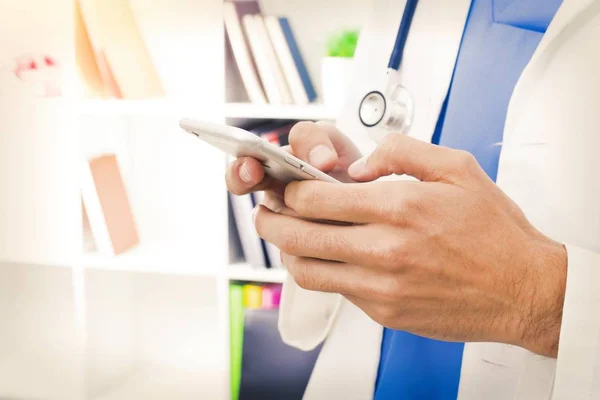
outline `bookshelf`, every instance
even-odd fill
[[[258,268],[252,266],[245,263],[237,263],[229,266],[227,276],[230,281],[255,282],[258,283],[283,283],[287,276],[287,271],[280,269],[269,269],[260,267]]]
[[[235,119],[256,119],[295,120],[321,120],[334,121],[337,116],[335,111],[328,109],[324,104],[294,105],[258,105],[246,103],[227,103],[225,106],[225,114],[226,118]]]
[[[145,243],[117,256],[104,255],[97,252],[92,251],[84,253],[79,261],[79,265],[85,269],[94,269],[109,270],[127,272],[147,272],[159,274],[215,277],[219,270],[217,266],[213,268],[201,268],[203,258],[201,254],[190,252],[189,249],[179,249],[174,246],[170,248],[161,243]]]
[[[63,100],[33,103],[0,96],[2,108],[11,118],[0,121],[3,132],[15,132],[0,138],[0,160],[14,160],[13,167],[24,172],[20,180],[0,169],[0,185],[16,196],[0,199],[0,215],[8,216],[0,226],[0,236],[11,240],[0,243],[0,314],[5,318],[0,338],[0,377],[0,398],[33,398],[44,400],[230,399],[229,343],[229,286],[232,282],[283,283],[288,273],[283,269],[252,268],[245,260],[228,256],[237,244],[230,240],[224,155],[183,132],[178,127],[178,119],[185,116],[220,123],[240,124],[248,120],[321,120],[334,121],[338,115],[318,101],[307,105],[259,105],[247,103],[238,80],[226,78],[235,65],[227,55],[223,25],[223,0],[129,0],[139,29],[166,92],[159,98],[129,100],[81,98],[76,87],[75,8],[71,0],[60,1],[50,7],[45,0],[9,0],[0,5],[0,14],[16,22],[13,34],[10,23],[0,27],[3,36],[28,38],[32,35],[51,41],[45,48],[60,57],[68,83]],[[108,152],[119,154],[122,172],[140,236],[140,244],[119,256],[108,256],[84,251],[79,168],[82,159]],[[320,86],[320,63],[326,35],[336,29],[360,27],[372,4],[363,0],[301,1],[261,0],[263,12],[289,17],[318,93]],[[40,11],[29,20],[29,13],[9,14],[25,8]],[[12,47],[0,49],[0,58]]]

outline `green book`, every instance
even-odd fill
[[[243,345],[244,325],[244,293],[243,286],[232,284],[229,291],[230,303],[230,355],[231,400],[238,400],[241,378]]]

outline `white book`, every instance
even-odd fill
[[[282,268],[281,260],[280,251],[276,246],[269,242],[265,242],[265,246],[267,254],[270,264],[272,268]],[[264,192],[262,191],[260,192],[256,192],[253,194],[257,204],[262,204],[264,199]]]
[[[237,14],[234,4],[229,2],[224,2],[224,18],[225,26],[232,50],[236,63],[249,98],[252,103],[261,104],[266,104],[267,100],[253,64],[252,58],[245,39],[244,32]]]
[[[263,16],[257,13],[254,17],[256,21],[256,26],[259,33],[262,45],[266,52],[270,67],[276,80],[278,88],[282,97],[284,104],[293,104],[294,102],[284,74],[283,69],[277,56],[276,51],[267,30]]]
[[[252,219],[252,215],[254,208],[251,194],[247,194],[242,196],[235,196],[231,195],[231,203],[237,229],[239,234],[243,252],[247,262],[254,267],[265,267],[267,263],[265,257],[262,246],[261,239],[257,233]],[[234,159],[230,157],[230,162]]]
[[[257,68],[267,96],[268,102],[272,104],[284,104],[284,99],[279,89],[277,79],[274,71],[272,71],[267,51],[261,39],[260,29],[256,20],[253,15],[245,15],[242,21],[250,46],[252,54],[256,63]]]
[[[99,196],[95,185],[93,176],[89,162],[86,160],[81,163],[81,171],[80,182],[82,201],[86,220],[83,221],[84,225],[84,236],[89,236],[88,228],[91,233],[91,237],[94,243],[84,243],[85,246],[89,246],[101,255],[114,256],[115,254],[107,224],[106,224]],[[85,250],[91,250],[90,248]]]
[[[282,29],[278,18],[274,16],[266,16],[264,19],[265,24],[282,69],[287,81],[294,103],[301,105],[305,105],[309,103],[309,99],[305,90],[303,83]]]

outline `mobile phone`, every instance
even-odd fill
[[[228,154],[234,157],[251,157],[256,159],[263,165],[265,173],[285,183],[296,180],[309,180],[314,179],[332,183],[340,182],[307,163],[295,157],[278,147],[252,133],[240,128],[221,124],[217,124],[193,120],[184,118],[179,121],[182,129]]]

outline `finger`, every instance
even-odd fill
[[[337,293],[345,295],[364,293],[369,291],[370,283],[374,277],[373,272],[367,269],[356,265],[317,259],[292,256],[282,251],[281,256],[282,263],[299,286],[306,290],[331,293]]]
[[[267,191],[261,204],[273,212],[294,217],[299,217],[299,215],[293,210],[287,207],[284,202],[282,194],[272,191]]]
[[[429,201],[427,194],[431,189],[426,183],[410,181],[386,182],[378,182],[358,184],[332,184],[315,180],[295,182],[286,185],[284,199],[286,206],[292,209],[300,216],[307,219],[336,221],[360,224],[375,223],[388,223],[401,224],[406,222],[409,218],[417,216]]]
[[[371,181],[383,176],[396,175],[409,175],[422,181],[456,183],[469,174],[480,168],[472,155],[465,151],[456,150],[434,145],[400,134],[392,134],[369,156],[361,159],[351,165],[348,172],[351,178],[359,182]]]
[[[242,157],[229,164],[226,174],[226,182],[229,191],[236,195],[241,195],[256,191],[267,190],[276,190],[283,191],[284,185],[271,177],[265,174],[264,170],[261,164],[258,160],[248,157]]]
[[[392,261],[386,260],[379,260],[382,252],[395,251],[394,246],[399,247],[391,241],[394,239],[386,227],[371,225],[362,225],[346,226],[320,223],[275,213],[260,205],[255,211],[254,218],[255,228],[260,237],[273,244],[283,252],[294,256],[314,258],[332,261],[345,262],[360,265],[373,265],[376,260],[381,261],[377,264],[386,269]]]
[[[335,167],[338,160],[338,156],[335,148],[329,136],[328,130],[312,122],[300,122],[291,129],[289,136],[289,141],[293,154],[300,159],[325,172],[329,172]]]

